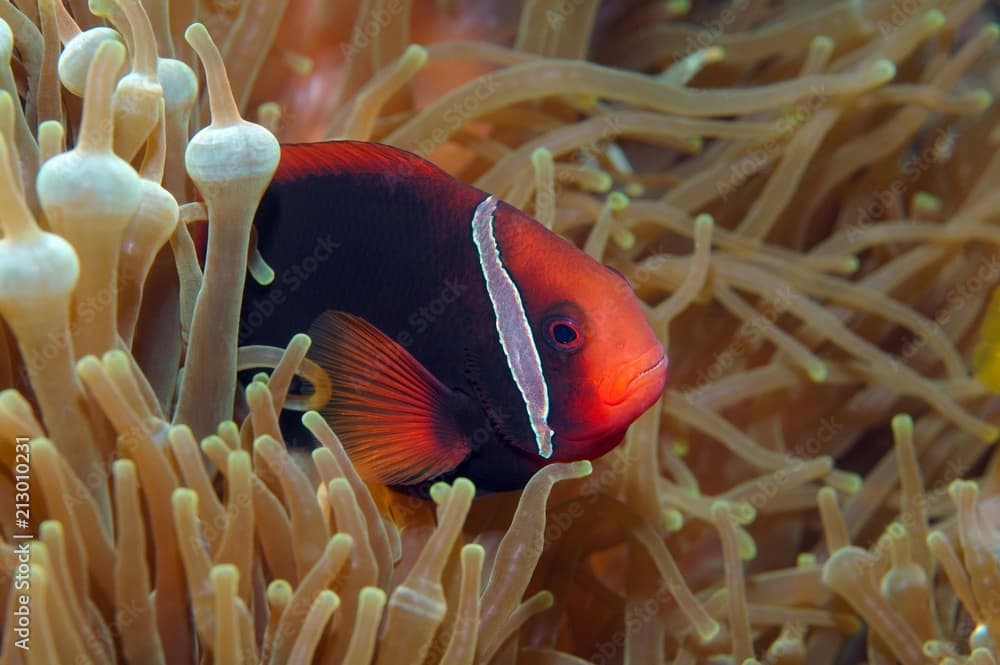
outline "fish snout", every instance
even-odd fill
[[[662,391],[666,378],[668,360],[661,345],[657,344],[645,352],[622,365],[602,381],[599,387],[599,394],[602,401],[609,406],[614,406],[620,404],[641,389],[648,387],[656,387],[658,391]]]

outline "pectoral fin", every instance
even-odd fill
[[[363,318],[343,312],[327,311],[314,322],[309,333],[312,343],[308,356],[328,373],[332,384],[332,397],[320,410],[338,435],[359,471],[368,481],[389,485],[408,485],[423,482],[454,469],[470,453],[470,445],[456,417],[457,396],[400,345]]]

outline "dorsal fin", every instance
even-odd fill
[[[373,174],[385,174],[400,178],[413,177],[453,179],[450,175],[429,161],[413,153],[387,145],[369,142],[345,140],[332,140],[322,142],[281,144],[280,161],[271,184],[282,184],[316,176]],[[207,223],[197,222],[190,225],[200,262],[203,266],[207,242]],[[201,194],[196,192],[196,199],[202,201]]]
[[[413,153],[387,145],[369,142],[342,140],[334,140],[325,142],[309,143],[282,144],[280,162],[272,182],[281,184],[313,176],[326,176],[340,174],[382,173],[405,177],[450,178],[452,177],[429,161]]]

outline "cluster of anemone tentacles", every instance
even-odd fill
[[[997,451],[1000,302],[989,297],[1000,278],[1000,135],[998,31],[983,0],[682,2],[525,0],[524,4],[387,0],[348,2],[176,0],[0,0],[0,549],[1,663],[379,663],[385,665],[700,663],[995,665],[1000,659],[1000,456]],[[252,244],[251,216],[279,160],[278,140],[377,140],[413,150],[520,207],[630,278],[671,358],[670,387],[616,450],[598,461],[546,467],[521,493],[477,499],[467,480],[433,487],[431,502],[397,496],[362,483],[331,428],[314,412],[302,418],[320,445],[310,454],[287,450],[277,421],[310,343],[300,334],[284,350],[236,348],[244,280],[275,278]],[[210,231],[203,269],[187,225],[207,218]],[[274,367],[240,388],[236,370],[250,362]],[[232,421],[237,390],[249,416]]]

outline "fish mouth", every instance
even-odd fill
[[[645,352],[627,363],[616,372],[602,382],[599,388],[599,392],[602,402],[609,406],[614,406],[620,404],[645,386],[655,381],[662,385],[665,380],[666,370],[668,361],[661,345],[657,344]]]

